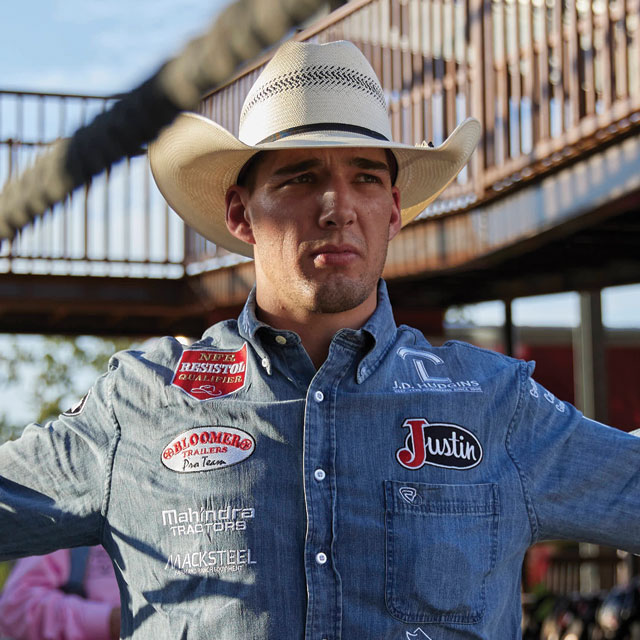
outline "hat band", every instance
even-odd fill
[[[388,138],[378,132],[364,127],[342,123],[317,123],[315,124],[303,125],[289,128],[276,133],[269,136],[257,143],[258,145],[276,141],[297,134],[310,132],[329,131],[342,131],[360,134],[372,138],[389,142]]]

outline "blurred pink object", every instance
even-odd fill
[[[111,562],[105,550],[100,546],[90,547],[83,583],[86,597],[66,594],[62,589],[69,579],[71,560],[71,555],[68,549],[59,550],[47,555],[24,558],[17,562],[3,589],[0,599],[0,631],[6,635],[17,640],[110,640],[109,620],[112,608],[120,606],[120,595]]]

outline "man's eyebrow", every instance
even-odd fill
[[[282,166],[274,171],[272,175],[275,177],[286,176],[307,171],[311,169],[318,168],[322,164],[320,160],[312,158],[303,161]],[[364,157],[354,157],[348,161],[348,165],[365,170],[376,170],[390,172],[389,165],[383,161],[374,160]]]
[[[361,169],[370,170],[382,170],[390,173],[390,169],[388,164],[386,162],[374,160],[368,158],[362,157],[355,157],[348,163],[351,165]]]
[[[321,164],[319,160],[315,159],[310,159],[299,162],[283,166],[274,171],[272,175],[275,176],[284,176],[306,171],[310,169],[318,167]]]

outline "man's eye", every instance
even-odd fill
[[[382,183],[381,179],[377,176],[373,174],[361,174],[360,176],[359,174],[357,181],[361,182],[370,183]]]
[[[307,183],[312,182],[313,178],[312,174],[306,173],[305,174],[301,174],[294,177],[288,180],[287,182],[292,184]]]

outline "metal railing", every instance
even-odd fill
[[[295,37],[321,42],[345,38],[355,42],[368,57],[381,80],[389,106],[394,138],[413,145],[427,139],[439,144],[464,117],[475,116],[483,125],[484,135],[479,149],[455,182],[421,215],[422,219],[450,215],[479,204],[596,148],[603,142],[640,129],[640,0],[354,0]],[[0,243],[0,270],[84,269],[87,273],[160,276],[194,273],[228,264],[236,259],[187,229],[163,203],[150,178],[145,158],[124,162],[20,233],[14,244]],[[0,181],[29,161],[35,151],[54,138],[68,133],[111,100],[107,97],[50,95],[0,91]],[[199,110],[236,134],[242,101],[266,60],[262,60],[203,101]],[[51,118],[57,103],[60,114],[54,122]],[[13,126],[7,121],[13,108]]]
[[[468,169],[426,213],[427,217],[458,209],[490,196],[520,180],[534,176],[620,132],[640,124],[640,0],[424,0],[355,0],[297,37],[318,42],[347,38],[359,46],[372,64],[381,81],[388,102],[394,138],[412,145],[428,139],[438,145],[464,117],[474,116],[483,124],[484,138]],[[201,111],[236,133],[241,103],[262,66],[256,66],[203,101]]]
[[[146,157],[142,155],[121,162],[50,210],[41,218],[24,228],[13,241],[0,241],[0,272],[88,275],[105,276],[180,277],[184,272],[184,228],[182,222],[168,207],[153,184]],[[115,98],[108,96],[42,93],[4,90],[0,92],[0,184],[26,168],[38,154],[57,138],[67,137],[109,106]]]

